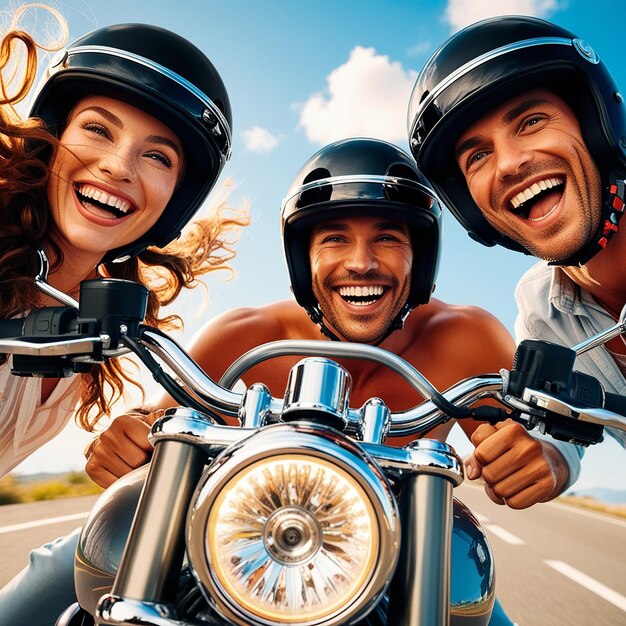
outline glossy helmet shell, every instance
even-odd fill
[[[607,68],[588,44],[568,31],[549,22],[530,17],[507,16],[484,20],[466,28],[455,35],[433,54],[418,76],[409,104],[408,121],[410,146],[418,165],[443,201],[473,238],[486,245],[497,244],[528,253],[524,247],[499,233],[488,224],[470,195],[464,178],[454,159],[454,144],[468,126],[482,117],[489,111],[523,92],[540,87],[554,91],[570,105],[579,119],[584,139],[606,182],[609,169],[623,171],[626,167],[626,122],[623,99]]]
[[[365,138],[353,138],[339,141],[328,145],[312,156],[296,175],[282,204],[282,229],[284,249],[293,292],[298,303],[305,308],[315,306],[317,301],[313,293],[309,256],[309,240],[312,226],[319,222],[354,216],[383,216],[406,222],[410,227],[414,256],[408,305],[412,308],[429,300],[437,273],[442,225],[441,208],[437,197],[425,183],[412,158],[398,147],[380,140]]]
[[[177,237],[208,195],[230,155],[232,126],[231,108],[225,87],[215,67],[199,49],[182,37],[168,30],[144,24],[119,24],[95,30],[76,40],[54,58],[32,103],[30,115],[40,117],[59,136],[72,109],[80,99],[88,95],[104,95],[125,101],[149,113],[167,125],[179,138],[184,148],[184,171],[175,191],[159,220],[144,236],[132,243],[107,253],[104,261],[138,254],[150,245],[163,247]]]

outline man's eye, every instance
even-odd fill
[[[477,163],[481,161],[486,155],[486,151],[478,151],[473,153],[472,153],[467,160],[467,166],[468,168]]]
[[[546,119],[546,115],[535,114],[524,119],[522,123],[522,129],[535,127],[536,126]]]

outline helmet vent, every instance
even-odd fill
[[[332,195],[333,188],[331,184],[326,184],[308,189],[302,192],[299,197],[296,206],[300,208],[313,204],[329,201]],[[331,172],[324,168],[316,168],[309,173],[303,180],[303,185],[320,180],[331,178]]]
[[[387,170],[386,175],[388,176],[407,179],[419,182],[418,178],[414,170],[409,167],[405,164],[399,163],[395,163],[390,166]]]
[[[404,184],[385,183],[384,186],[384,193],[386,198],[393,202],[398,202],[408,204],[412,206],[423,206],[427,198],[426,194],[418,192],[411,186]],[[418,183],[420,182],[417,176],[415,170],[405,164],[399,163],[395,163],[390,166],[387,171],[386,176],[401,179],[414,181]],[[429,202],[429,205],[433,204]]]

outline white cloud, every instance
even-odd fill
[[[255,126],[242,132],[246,149],[252,152],[265,153],[272,151],[279,144],[279,139],[268,130],[258,126]]]
[[[394,142],[406,140],[406,109],[411,91],[417,76],[416,72],[404,69],[399,62],[392,62],[386,55],[378,55],[374,49],[357,46],[351,51],[348,61],[331,72],[327,78],[327,92],[314,94],[300,108],[300,123],[310,141],[321,145],[344,138],[358,136],[374,137]]]
[[[558,0],[500,0],[496,2],[492,0],[448,0],[445,15],[446,20],[454,32],[474,22],[487,18],[502,15],[527,15],[537,17],[545,17],[557,10],[559,6]]]
[[[407,53],[410,56],[421,56],[429,52],[432,47],[430,42],[422,42],[417,44],[408,50]]]

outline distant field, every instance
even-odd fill
[[[626,518],[626,505],[622,504],[607,504],[590,497],[574,496],[566,496],[558,497],[558,501],[562,503],[603,513],[619,517]]]
[[[89,479],[85,472],[73,472],[65,474],[25,477],[8,475],[0,479],[0,505],[45,500],[51,500],[59,498],[98,494],[104,491]],[[626,518],[626,504],[608,504],[589,497],[566,495],[558,498],[559,502],[564,504],[592,510],[617,517]]]
[[[20,503],[97,494],[103,491],[99,486],[92,482],[85,472],[72,472],[67,474],[45,475],[41,477],[18,477],[10,474],[0,479],[0,505]]]

